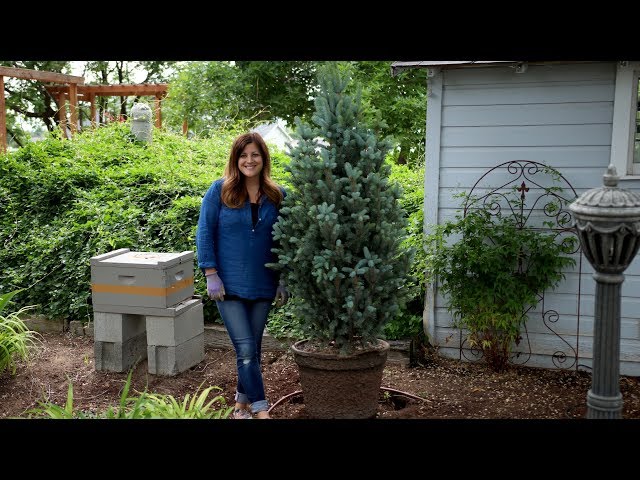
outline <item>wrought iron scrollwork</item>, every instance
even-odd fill
[[[553,232],[556,240],[565,244],[567,254],[579,254],[576,263],[578,278],[577,295],[575,345],[566,340],[552,325],[558,322],[560,316],[558,311],[544,308],[544,292],[539,294],[542,324],[567,347],[553,352],[552,361],[557,368],[578,368],[580,313],[580,302],[582,259],[580,243],[572,224],[573,216],[567,206],[579,196],[568,180],[557,170],[542,163],[528,160],[513,160],[498,165],[490,169],[479,178],[470,190],[463,208],[463,215],[467,215],[469,209],[482,207],[492,215],[513,215],[518,228],[529,228]],[[512,353],[510,363],[521,365],[526,363],[533,355],[528,327],[524,323],[522,335]],[[482,350],[469,345],[461,329],[459,348],[460,359],[477,360],[482,357]],[[496,187],[487,187],[491,178],[499,172],[504,179],[505,171],[509,180]],[[545,220],[539,225],[529,224],[532,213],[537,210],[543,212]],[[517,201],[512,201],[513,193],[516,193]],[[550,185],[544,183],[550,179],[554,182]],[[574,237],[574,241],[566,241],[570,237]],[[484,193],[475,195],[481,189]],[[528,314],[530,307],[522,315]]]

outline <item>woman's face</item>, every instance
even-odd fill
[[[258,147],[255,143],[249,143],[242,151],[238,160],[238,169],[247,177],[258,177],[263,167],[263,161],[262,156]]]

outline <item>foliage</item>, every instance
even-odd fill
[[[394,164],[388,155],[386,161],[391,170],[389,180],[400,184],[403,192],[400,203],[408,216],[407,237],[401,244],[402,249],[415,252],[415,259],[411,266],[410,274],[404,286],[407,302],[401,308],[397,315],[392,318],[384,325],[384,337],[389,340],[406,339],[415,339],[419,341],[423,341],[422,315],[426,288],[424,269],[426,254],[423,247],[424,241],[423,224],[424,168],[411,168],[407,165]],[[302,339],[303,335],[300,323],[293,312],[295,302],[300,300],[293,296],[288,303],[281,307],[272,309],[267,327],[269,334],[280,339]],[[281,163],[280,168],[285,166]]]
[[[521,326],[527,321],[527,312],[536,306],[543,291],[555,288],[564,277],[563,269],[575,264],[575,260],[565,254],[572,252],[577,238],[570,236],[559,239],[550,222],[542,222],[546,229],[525,225],[527,219],[523,213],[522,202],[518,197],[508,202],[514,209],[496,209],[496,203],[489,199],[483,202],[467,194],[460,194],[466,205],[471,205],[465,216],[460,210],[454,220],[436,226],[426,238],[426,264],[430,282],[438,281],[441,293],[447,296],[447,310],[452,314],[455,326],[467,329],[471,346],[482,350],[489,365],[498,372],[506,367],[513,343],[519,343]],[[548,213],[558,209],[560,205],[549,203]]]
[[[168,126],[177,131],[181,129],[185,119],[190,131],[196,135],[208,136],[222,128],[242,122],[246,122],[246,128],[278,117],[290,122],[296,116],[308,116],[312,108],[312,94],[315,87],[315,62],[301,61],[292,62],[274,61],[241,61],[237,62],[214,61],[210,62],[187,62],[170,82],[169,93],[164,102],[164,115]]]
[[[227,407],[225,399],[220,394],[209,400],[210,393],[215,390],[223,390],[219,387],[213,385],[201,391],[202,384],[193,395],[187,393],[181,401],[176,400],[173,396],[153,393],[149,393],[145,390],[136,396],[129,396],[132,373],[130,370],[121,394],[119,405],[110,407],[99,413],[74,410],[73,401],[73,383],[69,380],[67,399],[64,407],[58,405],[47,400],[38,402],[39,406],[26,412],[29,417],[40,417],[56,419],[84,419],[91,418],[114,419],[224,419],[228,417],[234,407]]]
[[[163,103],[163,114],[165,125],[175,131],[182,131],[183,120],[186,121],[190,132],[197,136],[208,137],[222,129],[235,125],[242,120],[247,120],[257,113],[251,107],[249,97],[248,86],[241,81],[238,68],[229,62],[219,61],[210,62],[186,62],[170,81],[168,94]]]
[[[18,116],[34,126],[40,121],[46,127],[50,132],[57,126],[56,115],[57,109],[56,100],[46,90],[44,82],[34,81],[9,77],[5,77],[6,107],[8,142],[9,146],[24,146],[29,140],[29,135],[18,120]],[[69,66],[69,62],[59,61],[34,61],[0,61],[0,66],[38,70],[60,73],[67,73]]]
[[[221,175],[227,160],[230,146],[241,127],[219,132],[209,138],[187,138],[154,128],[152,144],[139,144],[132,141],[128,122],[117,122],[80,133],[68,141],[55,132],[43,141],[28,143],[24,148],[0,157],[0,246],[0,291],[14,289],[22,285],[31,285],[19,298],[19,305],[35,305],[36,312],[51,318],[88,321],[92,318],[90,287],[90,257],[120,248],[129,248],[133,251],[177,252],[195,249],[195,232],[201,199],[212,181]],[[400,200],[409,215],[410,236],[402,244],[404,249],[421,243],[423,170],[388,163],[391,169],[391,178],[404,185],[404,193]],[[405,285],[413,299],[407,304],[408,313],[397,316],[389,321],[403,323],[413,315],[421,315],[424,289],[410,278]],[[292,189],[290,175],[285,169],[290,159],[274,148],[272,152],[272,177],[288,190]],[[207,299],[204,279],[196,268],[195,293],[204,296],[205,320],[220,322],[216,304]],[[289,304],[273,311],[269,328],[277,330],[278,317],[291,323],[293,315]],[[421,267],[414,263],[412,271],[419,272]],[[294,323],[284,329],[296,331]],[[400,325],[392,331],[403,330]]]
[[[401,192],[397,184],[389,181],[390,167],[384,160],[390,145],[385,141],[378,142],[373,132],[360,123],[361,109],[358,96],[353,97],[344,93],[348,82],[331,63],[319,75],[321,90],[315,101],[314,127],[296,118],[296,137],[298,143],[291,151],[291,161],[287,168],[291,187],[274,228],[274,238],[280,245],[273,250],[278,256],[278,262],[269,266],[283,271],[293,296],[301,300],[291,306],[305,336],[321,344],[334,346],[347,353],[359,345],[369,345],[382,335],[385,324],[397,314],[405,299],[403,287],[407,280],[413,252],[401,249],[401,245],[405,238],[406,216],[400,204]]]
[[[383,135],[391,138],[394,145],[392,153],[395,162],[418,167],[424,165],[426,127],[425,123],[427,103],[427,78],[425,69],[412,69],[404,71],[395,77],[390,74],[391,61],[360,61],[358,62],[349,62],[347,69],[352,76],[352,85],[362,86],[363,111],[365,120]]]
[[[281,340],[299,340],[304,338],[304,333],[299,319],[295,316],[294,311],[299,308],[296,304],[301,301],[298,297],[292,296],[288,302],[282,306],[272,308],[269,315],[269,320],[267,326],[267,330],[270,335]]]
[[[222,175],[236,131],[222,132],[210,139],[191,140],[154,128],[152,144],[139,144],[132,141],[128,122],[117,122],[81,134],[69,140],[54,135],[42,141],[30,143],[20,150],[0,157],[0,274],[0,291],[31,285],[20,297],[21,304],[37,305],[38,311],[48,317],[89,321],[92,315],[90,292],[90,257],[120,248],[129,248],[133,251],[181,252],[195,249],[195,232],[201,199],[213,180]],[[275,178],[284,173],[278,165],[288,159],[276,151],[273,156]],[[196,269],[195,286],[196,294],[206,294],[205,280]],[[218,318],[217,310],[213,302],[205,301],[205,318]]]
[[[290,126],[296,116],[306,122],[310,121],[318,88],[316,73],[326,62],[294,61],[239,61],[235,63],[216,61],[212,62],[186,62],[170,83],[169,94],[163,104],[163,114],[167,125],[175,131],[181,131],[183,119],[187,120],[190,131],[197,135],[207,136],[225,126],[242,120],[250,125],[282,117]],[[426,91],[427,87],[426,71],[422,69],[407,70],[394,77],[390,73],[391,61],[352,61],[348,62],[330,62],[351,79],[347,92],[361,90],[363,119],[383,136],[389,136],[394,146],[390,152],[394,162],[419,167],[424,164],[425,144]]]
[[[24,307],[15,312],[11,312],[7,314],[2,313],[12,298],[23,290],[17,290],[4,294],[0,294],[0,374],[9,369],[11,375],[14,375],[16,371],[16,360],[28,360],[29,354],[32,348],[36,347],[38,339],[36,332],[30,330],[20,318],[31,307]]]
[[[252,111],[261,112],[256,120],[262,121],[277,118],[281,118],[291,125],[295,117],[308,120],[313,112],[313,98],[317,89],[316,72],[320,63],[308,61],[239,61],[235,62],[241,73],[241,80],[248,88],[249,97]]]
[[[387,161],[390,165],[391,169],[389,180],[402,186],[403,194],[400,203],[408,216],[407,235],[400,248],[407,252],[413,252],[414,260],[411,265],[408,278],[404,286],[407,302],[398,315],[389,321],[385,326],[385,336],[389,339],[421,338],[423,334],[422,319],[426,289],[426,282],[424,269],[426,261],[426,253],[424,249],[424,213],[423,209],[424,201],[424,167],[418,167],[401,164],[391,163],[391,159],[387,156]]]

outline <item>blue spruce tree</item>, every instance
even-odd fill
[[[352,353],[355,349],[372,347],[382,335],[385,323],[395,315],[405,300],[403,289],[414,254],[401,249],[400,244],[405,237],[406,215],[398,201],[401,195],[400,187],[388,181],[390,167],[385,162],[385,155],[392,146],[386,141],[378,141],[374,133],[360,122],[360,91],[354,97],[344,93],[348,83],[333,63],[319,73],[320,91],[315,101],[314,126],[302,122],[296,117],[295,145],[290,152],[291,161],[287,168],[292,186],[284,202],[280,217],[274,227],[274,237],[279,246],[273,250],[279,259],[272,267],[281,270],[293,297],[292,308],[303,332],[313,345],[338,348],[341,353]]]

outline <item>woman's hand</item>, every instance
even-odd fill
[[[276,307],[280,307],[287,303],[289,297],[289,293],[286,286],[284,279],[280,279],[278,289],[277,287],[275,298],[276,304],[275,302]]]
[[[224,286],[220,278],[216,272],[207,274],[206,273],[207,289],[208,294],[211,299],[216,300],[223,301],[224,299],[225,291]]]

